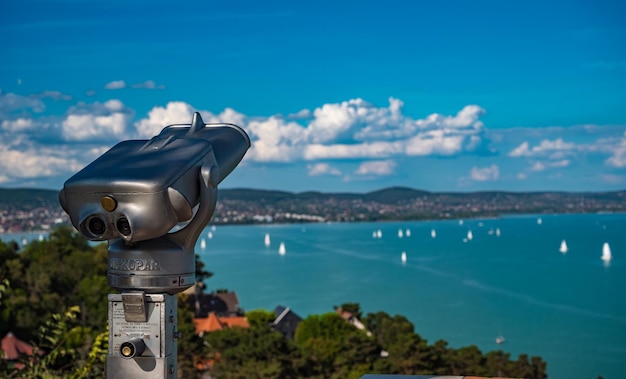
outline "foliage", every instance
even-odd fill
[[[292,341],[271,328],[276,314],[262,309],[246,313],[250,328],[229,328],[197,336],[193,322],[193,310],[183,294],[179,294],[178,331],[182,333],[178,341],[178,373],[181,378],[196,378],[200,374],[197,369],[199,363],[210,363],[212,376],[216,378],[358,378],[367,373],[415,375],[467,375],[524,377],[530,379],[546,379],[546,363],[540,358],[522,354],[515,360],[503,351],[493,351],[483,354],[475,345],[453,349],[443,339],[430,344],[414,331],[414,326],[406,317],[399,315],[391,316],[384,312],[369,313],[361,320],[366,330],[360,330],[335,313],[309,316],[300,323]],[[40,353],[21,359],[26,366],[22,371],[10,371],[4,360],[0,361],[0,376],[15,378],[103,378],[108,336],[106,330],[107,308],[107,293],[111,292],[106,280],[107,262],[107,249],[105,245],[92,246],[77,233],[67,228],[53,230],[48,240],[33,242],[20,251],[17,244],[0,242],[0,336],[11,331],[23,340],[32,341]],[[344,303],[340,307],[360,318],[362,314],[359,303]],[[211,275],[196,255],[198,280],[208,279]]]
[[[79,307],[71,307],[63,314],[53,314],[45,324],[39,328],[38,337],[39,342],[33,343],[33,353],[29,356],[22,356],[21,361],[25,367],[21,369],[15,369],[7,375],[10,378],[48,378],[52,379],[68,377],[68,370],[75,365],[80,356],[79,349],[81,345],[81,341],[84,337],[84,329],[76,325],[76,321],[79,311]],[[75,371],[70,374],[69,378],[80,378]]]

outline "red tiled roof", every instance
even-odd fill
[[[9,333],[1,340],[1,347],[4,359],[11,360],[17,360],[20,354],[33,355],[33,347],[29,344],[21,340],[20,340],[11,333]]]
[[[207,318],[195,318],[194,320],[196,334],[200,334],[204,332],[210,332],[226,328],[233,327],[238,327],[249,328],[249,324],[245,318],[246,317],[235,316],[237,317],[219,317],[215,315],[212,311]]]

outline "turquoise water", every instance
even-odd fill
[[[537,216],[509,217],[498,219],[465,220],[461,226],[458,221],[286,225],[217,227],[211,240],[204,234],[207,248],[197,250],[214,277],[207,281],[209,288],[226,288],[237,291],[242,307],[248,310],[257,308],[272,309],[278,304],[289,306],[301,316],[332,311],[334,306],[346,302],[359,302],[364,312],[384,311],[407,316],[414,324],[417,332],[431,342],[444,338],[453,348],[474,344],[484,352],[500,348],[516,357],[521,353],[540,356],[548,362],[550,378],[595,378],[600,374],[606,379],[626,378],[626,215],[616,215],[576,215],[542,216],[541,226],[537,222]],[[614,258],[606,268],[600,258],[604,241],[610,244]],[[570,248],[566,255],[558,252],[563,238]],[[410,229],[411,237],[398,238],[398,229]],[[265,233],[270,233],[272,244],[267,249],[263,242]],[[285,242],[286,254],[282,256],[277,253],[280,241]],[[494,339],[501,334],[506,338],[505,344],[497,345]],[[372,238],[372,232],[382,230],[382,239]],[[468,230],[472,231],[473,239],[464,243]],[[407,260],[404,265],[401,260],[402,251],[406,252]],[[431,238],[431,229],[436,229],[436,238]],[[501,235],[496,237],[495,228],[500,228]]]
[[[540,216],[542,223],[538,225],[538,216],[524,216],[456,221],[403,222],[248,226],[222,226],[203,232],[206,248],[198,240],[197,251],[214,276],[206,282],[209,289],[226,288],[237,291],[243,309],[273,309],[277,304],[288,306],[301,316],[332,311],[334,306],[346,302],[359,302],[364,313],[379,311],[405,315],[414,323],[416,331],[431,342],[444,338],[453,348],[476,344],[483,352],[501,349],[515,357],[521,353],[540,356],[548,363],[549,377],[559,379],[594,379],[600,374],[606,379],[626,378],[626,214]],[[600,258],[604,241],[609,242],[614,258],[607,267]],[[564,238],[570,250],[565,255],[558,251]],[[279,242],[285,242],[286,255],[278,255]],[[399,238],[398,229],[411,231],[410,237]],[[271,236],[271,246],[266,248],[263,242],[266,232]],[[495,338],[501,334],[507,339],[503,345],[495,344]],[[382,238],[372,238],[372,232],[381,229]],[[400,260],[403,250],[408,258],[405,264]],[[464,242],[470,229],[474,238]],[[431,238],[431,229],[436,229],[436,238]],[[28,239],[39,238],[36,233]]]

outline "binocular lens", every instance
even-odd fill
[[[104,221],[99,218],[95,217],[89,221],[88,226],[90,232],[97,236],[99,236],[105,233],[106,227]]]
[[[143,340],[138,338],[134,338],[130,340],[121,344],[120,347],[120,354],[125,358],[132,358],[140,355],[144,352],[145,348],[145,344]]]
[[[131,234],[131,228],[128,220],[124,216],[117,221],[116,226],[119,232],[124,235],[127,236]]]

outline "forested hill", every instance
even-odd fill
[[[626,190],[610,192],[513,192],[494,191],[474,192],[430,192],[402,187],[392,187],[366,193],[326,193],[313,191],[297,193],[281,191],[250,189],[219,189],[218,194],[218,204],[212,222],[217,224],[234,223],[361,221],[442,219],[482,217],[495,217],[505,214],[539,214],[562,213],[626,212]],[[18,232],[45,229],[57,223],[68,221],[58,202],[58,191],[37,189],[0,189],[0,232]]]

